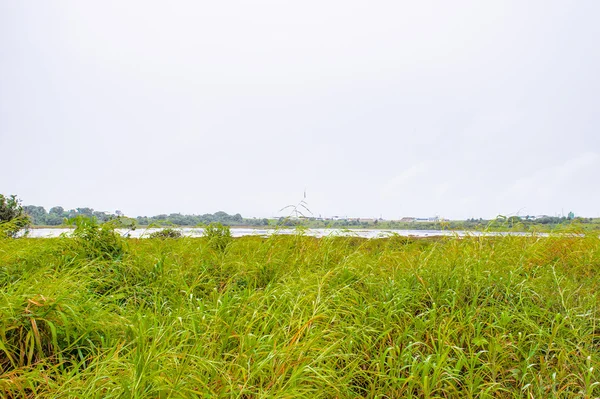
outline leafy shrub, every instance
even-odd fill
[[[0,194],[0,237],[16,237],[21,230],[26,228],[30,223],[29,217],[25,214],[20,202],[14,194],[8,197]]]
[[[150,233],[148,237],[151,238],[165,239],[172,238],[180,238],[183,236],[182,231],[171,228],[164,228],[164,229]]]
[[[220,223],[212,223],[204,228],[204,236],[208,238],[210,246],[217,250],[221,251],[225,250],[232,240],[232,238],[229,226],[225,226]]]

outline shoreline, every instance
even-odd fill
[[[558,228],[515,229],[507,228],[486,228],[476,229],[462,228],[454,229],[446,227],[427,226],[427,228],[411,228],[412,226],[398,228],[390,227],[366,227],[358,226],[336,227],[316,227],[294,226],[259,226],[237,225],[230,225],[229,228],[238,230],[242,229],[251,230],[274,231],[280,230],[291,231],[302,229],[317,231],[354,231],[358,232],[363,231],[396,232],[421,232],[425,233],[430,232],[457,233],[475,233],[479,234],[490,233],[545,234],[556,232],[564,229]],[[159,230],[167,228],[182,230],[202,229],[206,226],[160,226],[138,225],[133,229],[125,227],[116,229],[121,230],[135,231],[138,230]],[[30,230],[74,230],[76,226],[66,225],[55,225],[51,226],[39,225],[27,227]],[[589,234],[600,230],[596,229],[582,229]]]
[[[235,238],[244,237],[269,237],[273,235],[289,236],[299,234],[303,236],[319,238],[332,237],[353,237],[371,239],[401,237],[413,238],[446,237],[466,238],[471,237],[533,237],[566,236],[583,236],[587,234],[580,232],[571,232],[563,231],[547,232],[531,231],[527,232],[517,231],[489,231],[447,230],[415,230],[405,229],[401,230],[383,229],[308,229],[274,228],[264,229],[242,227],[242,228],[230,228],[231,236]],[[31,229],[28,234],[28,238],[55,238],[65,234],[69,237],[74,229],[72,228]],[[119,235],[129,238],[148,238],[149,234],[161,230],[161,228],[140,228],[134,229],[120,228],[115,230]],[[190,238],[199,238],[205,236],[202,228],[180,228],[183,237]]]

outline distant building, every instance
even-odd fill
[[[445,219],[438,217],[440,216],[433,216],[435,217],[419,218],[415,218],[414,222],[439,222],[444,220]]]

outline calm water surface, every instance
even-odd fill
[[[304,231],[304,235],[316,237],[337,236],[350,236],[366,238],[378,238],[387,237],[395,235],[410,237],[455,236],[481,236],[485,235],[490,236],[513,235],[530,235],[533,233],[509,232],[485,232],[463,231],[418,230],[385,230],[363,229],[343,230],[345,229],[308,229]],[[274,234],[280,234],[287,235],[294,234],[298,231],[294,229],[277,229],[232,228],[231,231],[233,237],[252,236],[261,236],[265,237]],[[38,238],[46,238],[57,237],[63,234],[70,235],[74,229],[66,228],[41,228],[39,229],[31,229],[29,233],[29,237]],[[146,237],[153,232],[161,230],[160,228],[153,228],[143,229],[134,230],[120,229],[116,230],[122,235],[127,235],[133,238],[142,238]],[[179,229],[185,236],[194,237],[201,237],[203,234],[203,228],[181,228]]]

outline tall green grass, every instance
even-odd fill
[[[596,235],[579,236],[412,239],[399,237],[369,240],[350,237],[318,239],[302,236],[243,237],[218,246],[208,238],[146,239],[120,239],[98,229],[93,235],[54,239],[0,239],[0,397],[81,398],[174,398],[191,397],[446,398],[594,398],[600,396],[600,241]]]

